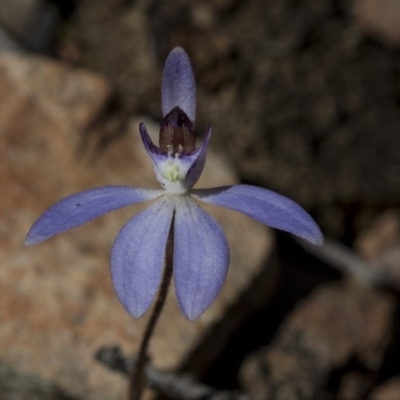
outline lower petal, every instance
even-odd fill
[[[141,317],[150,306],[157,291],[162,275],[165,251],[174,209],[174,203],[163,197],[148,208],[135,216],[121,229],[114,243],[111,254],[111,275],[114,288],[119,299],[124,308],[135,318]]]
[[[174,231],[174,281],[179,304],[186,318],[192,321],[199,317],[213,302],[223,286],[229,266],[229,247],[225,236],[221,228],[215,220],[189,197],[182,197],[176,207]]]

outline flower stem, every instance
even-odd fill
[[[165,258],[165,266],[158,296],[153,310],[144,333],[137,358],[136,365],[131,376],[129,391],[129,400],[140,400],[142,392],[146,385],[146,378],[145,371],[147,360],[147,351],[150,340],[166,300],[168,290],[172,275],[173,265],[173,223],[172,223],[167,242]]]

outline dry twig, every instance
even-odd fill
[[[177,400],[250,400],[247,394],[229,391],[218,391],[213,388],[195,381],[189,374],[181,374],[170,372],[160,371],[148,364],[145,371],[149,387],[161,394]],[[120,372],[127,376],[131,374],[135,365],[135,360],[124,356],[117,345],[112,347],[104,347],[98,350],[96,354],[96,359],[112,370]]]

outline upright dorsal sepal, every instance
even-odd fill
[[[163,74],[161,94],[163,118],[176,107],[178,107],[184,112],[194,125],[196,114],[196,87],[195,80],[190,60],[186,52],[180,47],[175,47],[169,54],[166,61]]]

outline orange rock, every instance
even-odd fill
[[[87,129],[100,115],[110,95],[110,86],[103,78],[88,71],[69,68],[49,60],[35,57],[0,56],[0,156],[1,160],[0,233],[0,358],[14,368],[50,380],[71,394],[87,400],[124,398],[127,388],[125,379],[97,364],[93,357],[97,349],[103,345],[118,344],[126,351],[135,352],[148,317],[135,321],[125,312],[115,296],[109,275],[109,255],[112,242],[121,226],[140,208],[135,206],[120,210],[84,226],[31,248],[24,248],[23,243],[26,232],[37,217],[58,199],[83,189],[108,184],[128,184],[145,187],[157,186],[150,161],[139,140],[138,119],[131,119],[124,135],[110,144],[103,152],[88,157]],[[273,246],[270,230],[233,211],[212,208],[212,212],[224,228],[231,246],[231,263],[229,275],[221,294],[207,312],[195,323],[188,322],[181,313],[172,289],[149,350],[156,367],[177,368],[190,358],[191,353],[199,344],[204,343],[210,328],[222,320],[228,310],[260,275]],[[224,341],[257,303],[249,302],[226,323],[218,325],[208,339],[212,345],[205,358],[197,360],[198,371],[204,370],[223,348]],[[235,174],[227,164],[210,154],[200,186],[228,184],[236,182]],[[156,133],[157,126],[146,121],[151,132]],[[267,285],[258,302],[269,293]],[[100,134],[94,129],[92,135]]]

